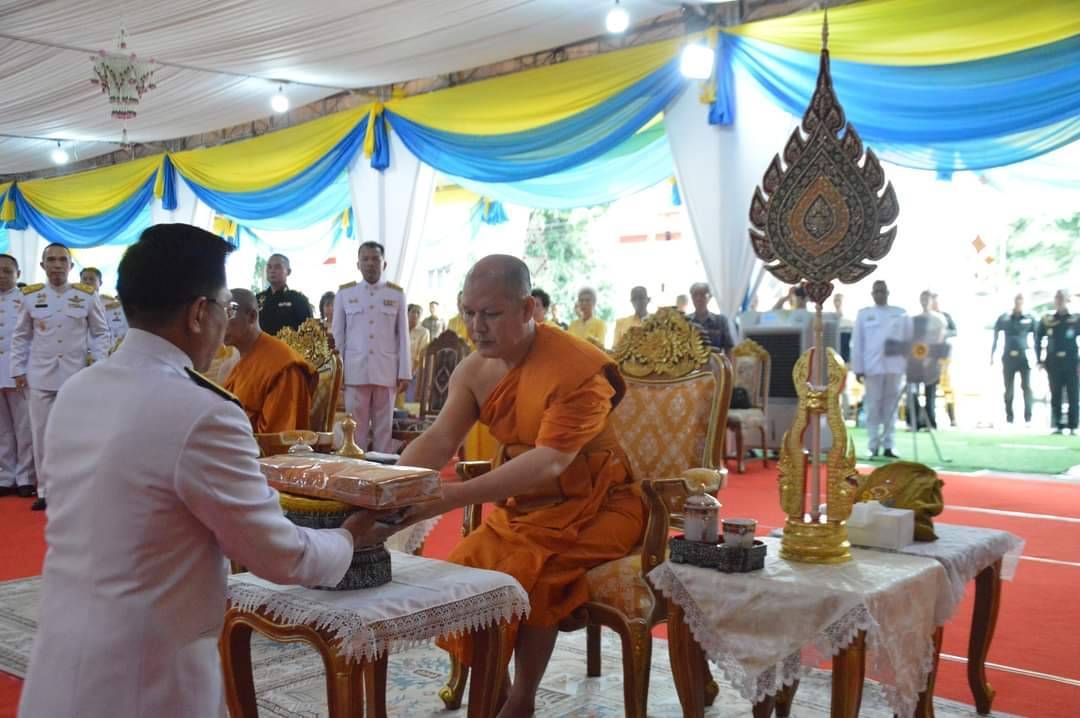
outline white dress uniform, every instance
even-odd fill
[[[19,707],[21,718],[215,718],[226,716],[218,641],[226,606],[227,556],[262,577],[280,584],[334,585],[344,576],[353,555],[353,539],[345,529],[315,530],[298,527],[283,517],[278,496],[259,471],[257,448],[246,413],[225,392],[192,372],[190,358],[173,344],[149,332],[133,329],[111,359],[73,377],[61,390],[45,436],[50,448],[44,467],[51,477],[39,626]]]
[[[898,307],[873,305],[862,309],[857,314],[851,342],[851,360],[853,373],[864,375],[865,391],[864,401],[870,453],[876,452],[881,448],[890,450],[894,448],[894,434],[899,397],[906,369],[907,357],[903,355],[888,356],[885,352],[886,340],[910,341],[912,329],[910,319],[904,310]]]
[[[15,327],[22,310],[23,294],[19,289],[14,288],[0,295],[0,487],[31,486],[36,483],[28,404],[25,391],[16,389],[10,370],[11,348]]]
[[[38,495],[44,497],[47,477],[42,470],[43,464],[45,427],[57,392],[65,381],[86,366],[88,354],[93,363],[104,360],[108,354],[110,336],[103,309],[92,287],[84,284],[67,284],[58,289],[41,283],[22,288],[23,304],[12,342],[10,372],[11,377],[25,375],[28,386],[28,402],[35,464],[38,470]]]
[[[392,415],[397,381],[411,379],[410,342],[406,301],[403,289],[395,284],[379,280],[375,285],[364,282],[343,284],[334,299],[332,331],[336,347],[343,357],[346,411],[357,421],[356,443],[366,448],[369,423],[373,434],[373,449],[384,453],[391,449]]]
[[[124,312],[120,300],[114,297],[106,295],[101,295],[101,299],[104,311],[109,328],[110,334],[110,349],[115,350],[116,346],[120,343],[128,330],[128,326]]]

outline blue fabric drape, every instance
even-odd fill
[[[152,175],[130,198],[107,212],[91,217],[76,219],[56,219],[37,211],[22,195],[17,186],[9,190],[15,203],[19,227],[14,222],[11,228],[24,228],[28,225],[34,228],[46,241],[60,243],[72,248],[85,248],[109,244],[128,244],[134,242],[143,229],[150,224],[150,204],[156,175]]]
[[[1024,160],[1054,149],[1080,138],[1080,36],[1052,44],[987,60],[932,66],[886,66],[831,60],[834,87],[850,122],[882,158],[909,167],[944,171],[987,168]],[[779,105],[801,117],[813,92],[819,65],[819,56],[737,36],[726,36],[723,43],[730,46],[731,61],[746,69]],[[718,74],[717,101],[731,90],[720,83]]]
[[[482,182],[516,182],[553,174],[583,164],[604,154],[629,138],[666,107],[685,86],[676,58],[639,82],[593,107],[558,122],[522,132],[484,136],[445,132],[424,127],[390,111],[386,111],[392,129],[397,132],[405,145],[420,159],[445,174]]]
[[[479,195],[530,208],[565,209],[602,205],[647,189],[670,177],[673,172],[673,163],[663,123],[658,123],[636,134],[608,153],[587,163],[555,174],[519,182],[505,183],[476,182],[462,177],[450,177],[454,182]]]
[[[346,170],[349,163],[362,148],[368,121],[366,116],[324,156],[293,178],[267,189],[253,192],[226,192],[211,190],[192,182],[188,182],[196,196],[220,214],[239,220],[261,220],[284,215],[311,201],[337,180]]]
[[[249,219],[240,218],[221,213],[249,229],[278,231],[283,230],[297,230],[307,228],[340,215],[351,206],[352,199],[347,170],[341,173],[334,181],[309,200],[287,213],[265,218]]]

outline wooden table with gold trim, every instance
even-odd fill
[[[250,640],[252,630],[281,642],[305,642],[314,646],[323,658],[326,671],[329,715],[333,718],[361,718],[366,713],[373,718],[386,716],[387,656],[408,646],[469,630],[476,645],[468,708],[469,718],[487,718],[496,714],[509,649],[503,644],[501,623],[523,615],[529,606],[527,595],[515,579],[505,574],[466,567],[391,551],[394,580],[384,586],[356,591],[324,591],[292,586],[279,586],[246,573],[230,576],[228,606],[220,642],[227,703],[231,718],[255,718],[258,714],[251,663]]]

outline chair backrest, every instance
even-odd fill
[[[317,370],[317,380],[311,388],[312,396],[309,424],[311,431],[324,432],[333,430],[333,420],[343,378],[343,363],[340,355],[330,349],[329,337],[322,323],[313,318],[302,323],[298,329],[286,327],[278,332],[277,337],[288,344]]]
[[[421,417],[437,414],[445,404],[449,393],[449,380],[455,368],[470,352],[468,345],[453,331],[447,330],[429,344],[424,351],[418,379],[417,394],[420,406],[419,413]]]
[[[662,479],[684,476],[687,469],[697,468],[714,469],[722,466],[723,440],[732,385],[731,363],[723,356],[709,352],[700,333],[675,309],[661,309],[641,326],[628,330],[615,353],[627,386],[626,394],[612,414],[612,421],[636,479]]]
[[[763,346],[751,339],[745,339],[731,350],[734,375],[734,386],[742,388],[748,393],[752,407],[767,410],[767,401],[769,390],[769,381],[771,366],[771,358],[769,353]]]

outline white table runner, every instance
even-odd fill
[[[324,591],[295,586],[280,586],[247,573],[229,576],[228,598],[232,605],[249,611],[265,605],[265,612],[281,623],[312,625],[329,630],[339,641],[343,655],[357,659],[372,659],[438,638],[474,631],[527,615],[529,608],[528,596],[517,581],[509,575],[391,551],[393,581],[380,587],[351,591]]]

